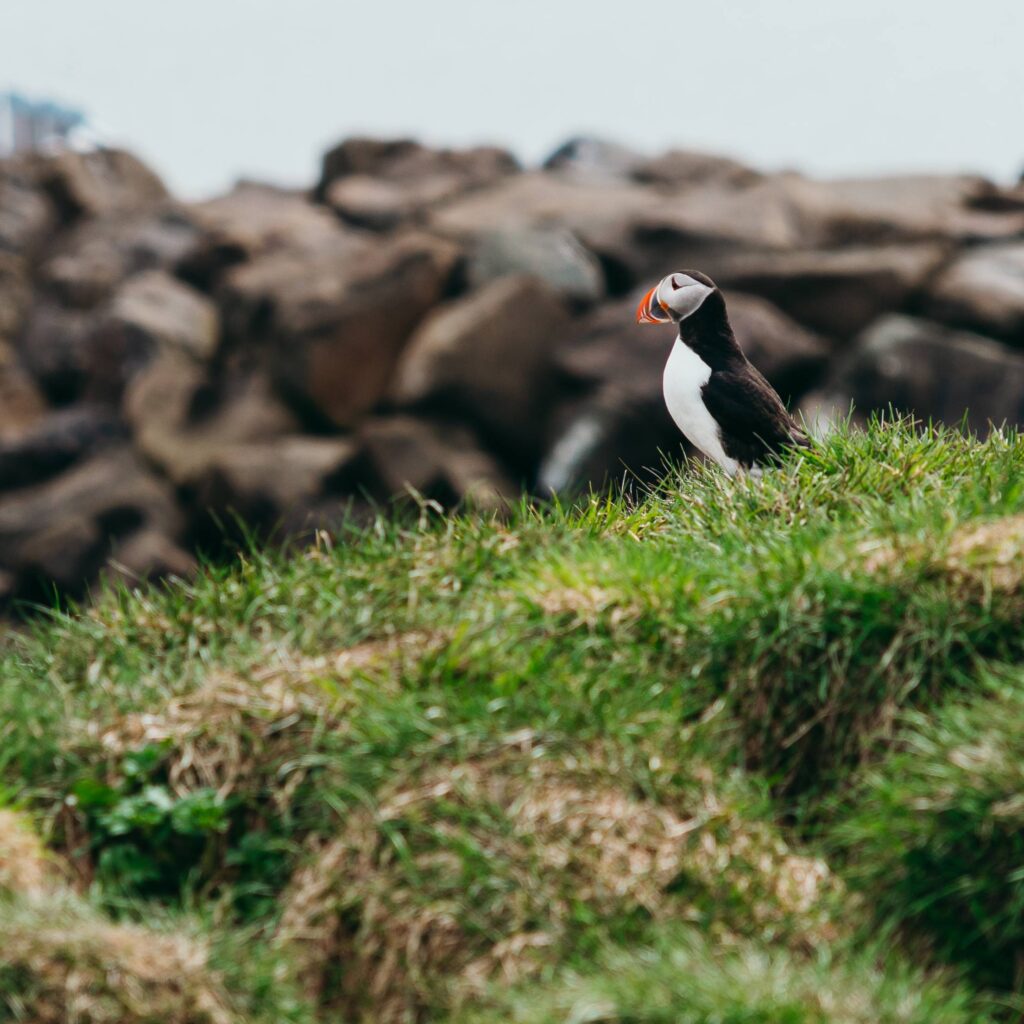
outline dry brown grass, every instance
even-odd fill
[[[1024,516],[1017,515],[980,523],[970,523],[960,528],[953,536],[947,554],[946,567],[951,574],[967,583],[1006,594],[1020,594],[1024,580]]]
[[[324,732],[345,733],[347,713],[358,699],[351,686],[356,677],[371,678],[376,686],[396,686],[407,665],[444,641],[439,634],[416,632],[370,641],[319,658],[301,657],[275,652],[270,665],[247,672],[213,671],[199,688],[169,701],[162,709],[149,713],[132,713],[108,723],[87,723],[84,727],[86,743],[99,743],[109,759],[109,773],[115,776],[122,756],[151,744],[166,744],[169,786],[179,795],[207,786],[224,798],[235,793],[265,791],[277,810],[285,809],[308,774],[300,756],[314,749]]]
[[[3,939],[0,943],[0,1019],[26,1020],[38,1024],[231,1024],[239,1019],[231,1010],[217,977],[208,969],[205,947],[182,935],[161,934],[139,928],[108,923],[94,917],[70,901],[48,900],[0,909]]]
[[[428,778],[392,787],[375,808],[354,813],[340,837],[318,844],[311,862],[297,873],[286,896],[279,938],[297,957],[303,982],[325,1009],[380,1022],[415,1020],[424,1007],[456,1003],[498,977],[508,984],[529,975],[569,945],[580,906],[600,915],[640,913],[645,918],[721,919],[711,924],[725,937],[739,929],[811,946],[835,937],[826,898],[837,886],[823,862],[794,854],[770,825],[746,821],[708,785],[683,812],[634,795],[599,759],[529,755],[518,738],[515,746],[433,772]],[[791,934],[795,917],[800,917],[799,934]]]
[[[47,854],[41,842],[28,823],[20,814],[7,810],[0,810],[0,892],[25,896],[38,896],[50,890],[60,883],[60,873],[56,859]]]

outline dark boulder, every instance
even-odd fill
[[[361,484],[368,494],[383,501],[410,495],[437,502],[448,508],[467,501],[476,508],[495,509],[506,507],[521,490],[495,458],[484,450],[472,432],[459,424],[410,416],[369,419],[357,434],[365,459]]]
[[[40,284],[52,296],[65,305],[89,309],[107,300],[124,279],[142,271],[171,269],[197,244],[198,230],[182,209],[173,205],[161,204],[157,209],[114,214],[82,222],[65,234],[39,269]]]
[[[183,521],[172,489],[152,473],[127,446],[117,446],[44,483],[8,493],[0,500],[0,569],[14,580],[8,596],[44,600],[54,585],[63,592],[78,596],[102,569],[115,542],[143,530],[155,532],[173,541],[181,534]]]
[[[290,253],[269,254],[229,273],[220,301],[233,332],[247,315],[252,326],[249,337],[265,342],[269,369],[279,388],[307,418],[337,427],[349,427],[379,403],[389,386],[397,360],[417,324],[445,293],[459,253],[453,245],[424,235],[413,234],[370,245],[341,246],[305,260]]]
[[[464,417],[520,472],[534,465],[542,444],[544,417],[552,396],[552,358],[555,348],[569,331],[569,318],[563,300],[542,282],[526,277],[504,277],[434,311],[415,333],[399,363],[391,396],[404,408],[439,409],[447,415]]]
[[[23,487],[49,479],[79,461],[124,438],[125,430],[118,416],[110,409],[94,406],[78,406],[54,412],[15,439],[0,443],[0,492]]]
[[[945,260],[949,249],[940,243],[922,243],[914,245],[851,248],[838,250],[755,253],[724,257],[709,271],[720,286],[763,296],[806,327],[843,341],[850,338],[885,312],[907,310],[918,302],[928,282]]]
[[[969,328],[1007,341],[1024,349],[1024,240],[993,244],[967,249],[939,274],[929,287],[925,307],[927,314],[933,318],[956,326]]]
[[[814,413],[828,417],[844,416],[852,403],[861,414],[890,407],[953,425],[961,421],[966,410],[969,427],[984,434],[990,423],[1024,425],[1024,356],[984,337],[946,328],[932,322],[894,315],[884,316],[862,334],[832,371],[820,394],[813,396]]]

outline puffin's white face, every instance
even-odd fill
[[[680,322],[695,313],[714,290],[714,285],[683,272],[678,272],[667,276],[654,288],[645,295],[637,310],[637,323],[651,323]]]

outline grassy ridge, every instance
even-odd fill
[[[7,802],[32,820],[60,861],[62,877],[38,893],[4,881],[3,865],[25,855],[0,849],[0,911],[19,921],[73,902],[89,936],[143,924],[190,937],[198,979],[185,1020],[265,1019],[608,1021],[978,1021],[1002,1017],[1020,985],[1024,903],[1018,825],[1024,590],[1024,442],[998,433],[983,443],[950,433],[877,423],[866,433],[841,434],[761,480],[732,480],[689,466],[640,504],[595,498],[575,509],[520,510],[509,520],[441,516],[425,505],[416,522],[387,521],[288,559],[257,553],[170,590],[111,594],[90,610],[54,619],[0,654],[0,773]],[[0,969],[0,1018],[18,1019],[28,991],[65,984],[38,948]]]

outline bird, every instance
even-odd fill
[[[669,274],[645,294],[637,309],[637,324],[678,324],[678,336],[669,355],[663,374],[663,396],[673,422],[693,445],[731,476],[746,472],[758,476],[765,466],[773,464],[786,449],[809,447],[809,437],[789,413],[774,388],[746,357],[736,339],[728,319],[724,296],[712,279],[700,271],[688,270]]]

